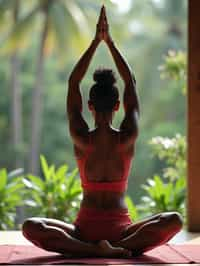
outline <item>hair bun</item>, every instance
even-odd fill
[[[115,75],[113,71],[110,69],[99,69],[95,71],[93,75],[93,78],[95,82],[101,84],[101,85],[105,84],[110,85],[112,86],[116,81]]]

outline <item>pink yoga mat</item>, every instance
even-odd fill
[[[140,256],[129,259],[121,259],[99,258],[81,258],[77,259],[68,257],[57,253],[52,252],[48,252],[35,246],[29,245],[22,245],[18,246],[14,245],[0,245],[0,264],[51,264],[87,264],[98,265],[102,264],[107,265],[120,265],[147,264],[160,263],[158,264],[171,263],[200,263],[200,245],[163,245],[152,250]]]

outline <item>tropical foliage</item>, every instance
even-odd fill
[[[147,184],[143,185],[142,186],[146,193],[142,198],[142,202],[143,202],[140,206],[140,210],[146,214],[144,215],[150,215],[153,213],[157,213],[165,211],[176,211],[180,212],[184,217],[185,215],[186,186],[186,151],[185,138],[177,134],[174,138],[170,139],[168,138],[156,137],[152,139],[151,144],[153,148],[154,153],[161,159],[165,161],[166,166],[165,166],[161,175],[155,175],[147,180]]]
[[[39,157],[41,161],[42,177],[29,174],[23,174],[23,169],[20,169],[7,173],[6,169],[0,169],[0,230],[20,228],[20,224],[16,223],[17,207],[21,206],[25,207],[25,217],[39,216],[58,219],[67,222],[73,222],[80,206],[80,201],[82,197],[82,191],[79,180],[77,177],[77,167],[73,171],[69,171],[68,165],[64,164],[56,168],[54,164],[49,166],[44,156]]]
[[[41,156],[41,160],[42,174],[44,177],[44,181],[41,177],[28,174],[26,178],[23,178],[23,181],[27,189],[26,192],[24,204],[30,208],[27,211],[29,214],[32,213],[32,215],[43,217],[53,218],[62,220],[66,222],[72,222],[75,218],[77,212],[80,206],[80,201],[82,197],[82,192],[79,179],[77,179],[77,167],[71,172],[68,171],[68,167],[66,164],[60,166],[56,169],[54,165],[49,166],[44,156]]]
[[[22,182],[22,170],[20,169],[7,173],[7,169],[1,169],[0,172],[0,230],[4,230],[13,228],[15,225],[16,211],[16,207],[22,205],[23,203],[23,196],[25,191],[25,187],[23,183]]]
[[[161,160],[164,161],[163,169],[160,175],[158,174],[154,175],[153,178],[148,178],[147,183],[141,186],[146,192],[142,199],[142,203],[139,208],[143,215],[147,215],[164,211],[179,211],[185,219],[186,183],[186,137],[176,133],[176,136],[172,138],[158,136],[151,139],[150,144],[154,155]],[[161,73],[161,78],[173,79],[178,84],[180,92],[183,87],[182,93],[185,94],[186,68],[186,57],[185,53],[181,52],[170,51],[168,55],[165,58],[165,63],[160,67]]]

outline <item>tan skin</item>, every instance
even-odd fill
[[[70,133],[73,140],[76,159],[86,155],[86,151],[91,144],[93,152],[90,154],[86,164],[86,175],[88,180],[97,182],[100,181],[106,182],[119,180],[123,174],[124,168],[122,157],[125,155],[133,159],[135,143],[138,133],[138,127],[139,105],[135,85],[135,79],[128,65],[116,47],[111,38],[109,32],[105,9],[103,5],[97,26],[96,34],[94,39],[73,70],[69,79],[69,85],[67,101],[67,110],[69,122]],[[135,254],[144,252],[165,243],[177,233],[182,228],[182,221],[178,213],[174,212],[168,212],[155,215],[140,222],[134,223],[128,227],[124,233],[124,238],[118,242],[110,243],[106,240],[103,240],[98,243],[92,243],[80,241],[78,229],[74,226],[55,219],[43,218],[30,218],[25,221],[22,228],[24,236],[37,246],[49,251],[71,254],[74,256],[115,257],[130,257],[131,251]],[[119,106],[119,100],[116,104],[112,112],[105,115],[95,112],[94,106],[88,100],[88,106],[94,117],[96,128],[90,132],[89,128],[82,115],[82,101],[80,91],[80,84],[88,68],[89,64],[96,49],[101,41],[104,41],[110,51],[122,79],[125,85],[123,101],[125,116],[122,122],[119,130],[112,127],[112,119]],[[88,191],[84,191],[81,205],[98,209],[126,209],[124,198],[125,194],[120,192],[102,191],[94,192]]]

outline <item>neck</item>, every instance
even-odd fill
[[[108,128],[110,127],[112,123],[112,119],[113,115],[112,113],[95,113],[95,126],[97,126],[101,128]]]

